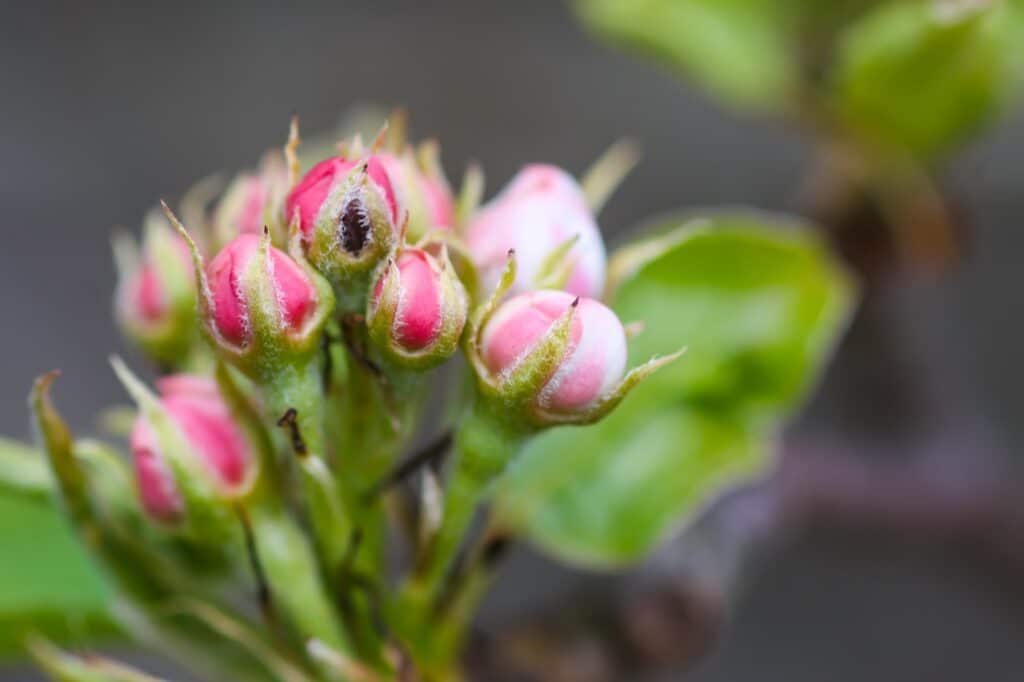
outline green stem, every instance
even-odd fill
[[[314,638],[341,652],[349,652],[351,648],[332,605],[332,601],[321,578],[320,567],[304,533],[281,509],[268,506],[252,509],[251,520],[257,553],[262,564],[271,594],[272,603],[280,604],[305,641]]]
[[[306,503],[316,539],[317,549],[322,553],[324,568],[330,576],[338,569],[343,558],[352,532],[352,526],[342,506],[336,482],[323,458],[325,451],[325,428],[320,369],[315,361],[299,364],[290,364],[278,368],[263,384],[269,411],[274,420],[280,419],[289,413],[294,415],[292,439]]]
[[[517,423],[500,412],[478,402],[463,421],[456,438],[456,461],[447,482],[441,525],[431,539],[413,574],[402,589],[392,613],[399,631],[405,635],[418,665],[433,672],[450,670],[453,651],[443,643],[443,632],[434,626],[436,610],[455,560],[471,527],[475,512],[488,493],[491,486],[522,445],[528,433]]]

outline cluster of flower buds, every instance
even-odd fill
[[[462,350],[477,388],[453,435],[458,457],[434,506],[443,505],[399,603],[426,619],[485,491],[531,435],[550,426],[591,423],[609,413],[638,382],[673,357],[656,359],[627,372],[627,332],[616,314],[600,300],[605,290],[606,256],[594,213],[593,182],[579,183],[560,167],[526,165],[493,200],[477,208],[483,177],[469,172],[457,206],[432,142],[414,149],[399,135],[381,133],[367,149],[357,139],[340,145],[338,154],[300,170],[297,125],[283,153],[267,155],[258,172],[238,176],[211,210],[181,208],[196,233],[190,233],[170,210],[148,219],[142,253],[121,241],[118,248],[122,274],[116,302],[119,322],[166,374],[153,393],[117,360],[115,370],[140,408],[130,438],[140,508],[149,519],[190,547],[224,546],[250,511],[253,537],[262,537],[266,572],[302,636],[342,650],[373,632],[342,633],[349,623],[335,612],[321,579],[349,571],[351,535],[372,526],[365,493],[380,479],[412,432],[428,386],[421,376]],[[291,590],[296,565],[308,582]],[[185,361],[204,347],[200,362]],[[385,574],[383,566],[372,565],[368,573]],[[384,659],[377,649],[366,660]]]

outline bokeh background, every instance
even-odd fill
[[[289,115],[298,113],[306,131],[331,129],[343,113],[364,102],[410,108],[414,135],[439,137],[448,174],[456,181],[470,159],[483,163],[491,193],[528,161],[551,161],[578,173],[621,135],[639,140],[645,160],[609,204],[600,223],[613,244],[649,215],[676,208],[742,204],[781,210],[791,209],[812,150],[798,132],[725,113],[708,99],[650,64],[604,47],[582,32],[563,3],[547,0],[509,2],[368,0],[364,2],[128,3],[51,2],[5,3],[0,10],[0,206],[5,228],[0,254],[0,433],[28,437],[26,395],[33,377],[56,366],[64,371],[56,397],[73,426],[86,431],[100,407],[125,400],[105,360],[112,351],[125,352],[110,317],[114,275],[108,236],[115,225],[134,227],[159,197],[175,199],[199,176],[254,165],[265,148],[283,143]],[[746,577],[718,645],[684,674],[693,680],[1020,680],[1024,665],[1024,561],[976,551],[974,531],[1024,540],[1018,518],[989,519],[978,486],[1015,476],[1014,458],[1024,445],[1020,350],[1024,345],[1024,299],[1020,282],[1024,211],[1024,114],[1009,112],[1000,126],[957,158],[948,175],[970,227],[964,263],[946,276],[906,275],[885,282],[869,331],[851,334],[804,416],[787,432],[787,448],[794,452],[827,450],[901,479],[907,471],[928,470],[922,495],[937,496],[950,524],[971,528],[960,537],[922,521],[927,533],[893,532],[866,524],[821,523],[774,552]],[[491,598],[481,624],[485,633],[558,604],[583,609],[626,579],[569,572],[517,548]],[[0,662],[0,679],[36,679],[33,673]],[[905,487],[913,514],[914,482]]]

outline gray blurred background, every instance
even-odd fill
[[[784,210],[792,206],[811,149],[796,132],[734,117],[654,66],[603,47],[582,33],[561,1],[539,0],[513,2],[380,0],[366,2],[110,4],[79,2],[5,3],[0,11],[0,205],[5,233],[0,252],[0,311],[4,332],[0,357],[0,433],[28,436],[25,396],[33,377],[56,366],[64,371],[55,396],[75,427],[85,430],[100,407],[125,400],[105,360],[110,351],[125,352],[110,318],[114,275],[107,237],[115,224],[134,228],[159,197],[175,199],[200,175],[254,165],[265,148],[282,143],[290,113],[299,113],[305,131],[330,129],[348,108],[364,101],[409,107],[415,136],[439,136],[449,176],[456,181],[470,159],[484,163],[492,193],[525,161],[551,161],[579,173],[618,136],[629,135],[643,143],[645,160],[609,205],[600,222],[613,243],[641,219],[668,209],[739,203]],[[970,477],[1003,477],[1024,441],[1021,395],[1024,304],[1019,283],[1024,213],[1024,115],[1015,115],[957,160],[949,175],[971,223],[967,261],[943,280],[925,276],[890,282],[876,311],[882,325],[850,337],[813,403],[787,438],[791,450],[840,449],[899,468],[938,460],[938,487]],[[749,575],[720,644],[685,676],[695,680],[1019,680],[1024,678],[1024,607],[1021,577],[938,533],[916,539],[859,528],[804,532]],[[612,580],[553,567],[526,550],[516,550],[490,600],[484,630],[553,604],[583,605]],[[24,679],[0,663],[0,679]]]

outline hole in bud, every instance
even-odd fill
[[[348,253],[358,256],[366,244],[371,228],[369,216],[367,211],[361,200],[354,199],[347,204],[341,219],[340,238],[342,248]]]

